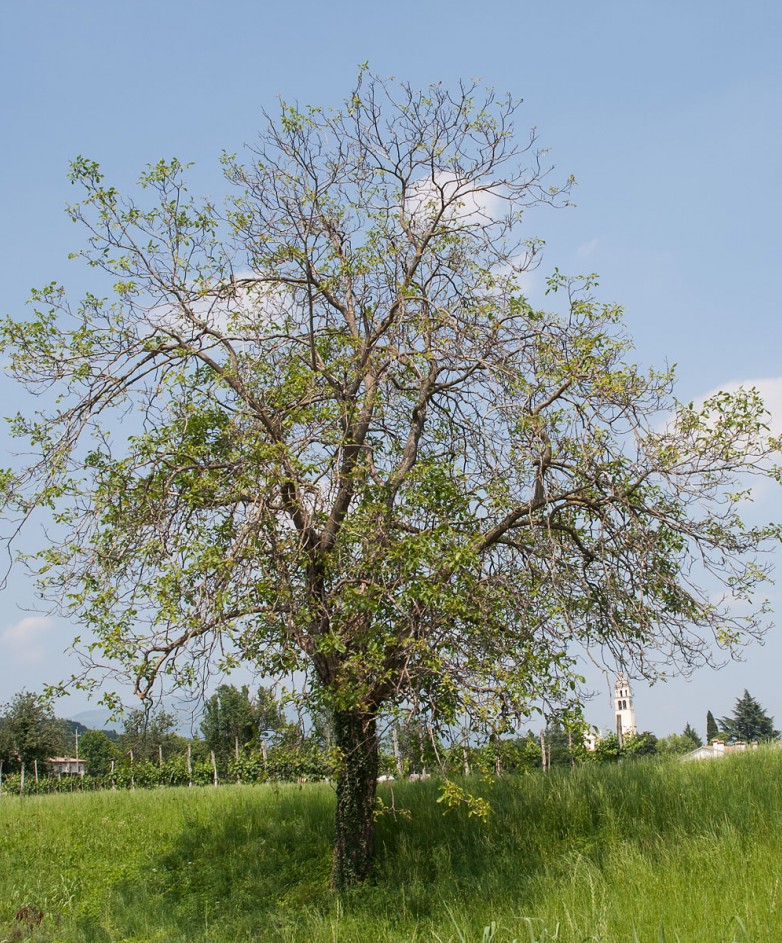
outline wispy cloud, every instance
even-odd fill
[[[592,255],[599,246],[599,242],[598,238],[594,238],[582,244],[576,249],[576,257],[580,259],[585,259]]]
[[[6,627],[0,635],[0,644],[13,659],[22,664],[28,665],[39,664],[44,661],[50,652],[50,648],[47,644],[47,638],[55,627],[55,620],[46,616],[28,616]]]

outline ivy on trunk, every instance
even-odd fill
[[[334,713],[334,733],[338,754],[336,824],[333,855],[332,886],[341,891],[367,878],[372,863],[374,846],[377,780],[379,764],[379,754],[376,717],[359,711]]]

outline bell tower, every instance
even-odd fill
[[[616,677],[614,701],[616,732],[620,745],[624,743],[624,738],[629,735],[634,735],[637,731],[632,692],[627,677],[620,672]]]

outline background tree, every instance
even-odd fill
[[[619,760],[623,757],[623,748],[616,733],[611,732],[604,737],[600,737],[595,744],[595,750],[588,754],[589,758],[597,762],[615,762]]]
[[[251,698],[248,686],[239,689],[232,685],[224,684],[205,702],[201,730],[203,736],[210,749],[223,759],[233,755],[244,746],[259,739],[268,740],[286,739],[291,741],[302,738],[298,727],[287,720],[282,707],[272,691],[260,686],[256,699]]]
[[[60,739],[62,743],[64,754],[75,757],[79,749],[82,735],[89,729],[85,725],[78,721],[67,719],[56,718],[56,723],[60,730]]]
[[[373,852],[379,715],[390,706],[412,704],[434,723],[497,731],[541,700],[555,706],[573,695],[579,643],[646,677],[657,674],[655,656],[688,670],[711,657],[713,641],[731,648],[763,630],[763,608],[751,598],[766,572],[754,555],[770,531],[745,527],[738,512],[747,473],[765,474],[773,443],[766,442],[763,407],[755,390],[712,397],[701,410],[673,402],[671,373],[633,367],[618,308],[594,299],[594,278],[571,280],[556,272],[549,279],[550,312],[529,305],[518,278],[540,249],[520,228],[531,205],[562,202],[565,191],[552,184],[533,135],[519,147],[512,126],[518,103],[469,86],[416,90],[362,74],[341,111],[284,107],[278,120],[269,120],[249,165],[224,161],[235,194],[225,211],[188,196],[183,164],[163,161],[145,171],[137,196],[120,196],[90,160],[76,160],[71,177],[83,196],[70,215],[87,228],[86,260],[95,271],[97,289],[74,306],[56,284],[35,292],[30,321],[7,320],[1,340],[13,374],[32,391],[57,390],[12,426],[40,459],[2,475],[0,487],[12,528],[36,507],[56,508],[62,540],[40,553],[43,592],[71,609],[97,641],[92,650],[150,699],[157,678],[191,685],[206,669],[248,660],[266,677],[304,671],[308,695],[330,712],[339,755],[333,884],[343,888],[367,875]],[[713,604],[715,585],[729,586],[723,605]]]
[[[257,736],[263,739],[273,739],[282,738],[290,741],[301,740],[302,732],[299,725],[287,719],[282,705],[275,695],[274,691],[261,685],[258,690],[253,706],[255,730]]]
[[[84,759],[87,774],[98,777],[105,776],[110,772],[112,759],[116,757],[116,751],[112,742],[103,730],[88,730],[80,737],[79,746],[79,752],[80,758]]]
[[[773,717],[769,716],[755,698],[745,689],[742,697],[738,698],[732,714],[726,717],[720,718],[719,722],[722,733],[727,737],[731,739],[750,742],[755,741],[771,740],[779,738],[780,732],[773,727]]]
[[[432,773],[438,769],[438,751],[440,747],[437,736],[428,718],[415,714],[404,716],[403,721],[397,726],[397,742],[404,769],[407,774],[413,774]]]
[[[173,753],[181,752],[184,745],[184,739],[176,734],[177,717],[173,713],[163,710],[134,709],[125,715],[123,723],[123,731],[116,746],[120,752],[127,753],[133,750],[134,760],[158,761],[162,752],[164,757]]]
[[[688,723],[681,734],[672,734],[667,737],[661,738],[657,741],[657,752],[663,755],[672,755],[679,756],[690,752],[703,744],[702,740],[694,729]]]
[[[706,724],[706,739],[707,743],[710,743],[719,736],[719,727],[710,709],[707,713]]]
[[[689,739],[693,745],[692,750],[703,745],[703,741],[695,729],[688,722],[685,727],[682,733],[682,736]]]
[[[658,739],[655,734],[649,731],[643,731],[638,733],[629,735],[624,738],[623,747],[623,755],[630,757],[653,756],[658,753]]]
[[[6,769],[18,769],[23,762],[28,767],[36,761],[41,765],[47,758],[67,752],[68,744],[61,725],[55,717],[49,702],[36,693],[23,691],[17,694],[12,701],[4,706],[0,720],[0,753]]]
[[[547,756],[547,767],[572,765],[573,761],[572,738],[558,719],[548,723],[545,729],[544,739]]]
[[[201,722],[201,732],[208,747],[222,758],[226,758],[254,739],[258,735],[257,717],[249,695],[249,689],[246,685],[239,689],[232,685],[223,684],[216,691],[204,704],[204,715]]]

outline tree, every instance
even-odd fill
[[[36,761],[42,762],[52,756],[64,752],[67,746],[60,723],[54,716],[50,703],[36,693],[23,691],[16,695],[11,703],[4,706],[0,724],[0,756],[8,768],[17,767],[21,764],[30,765]]]
[[[690,752],[703,744],[701,739],[695,730],[687,723],[681,734],[672,734],[657,741],[657,751],[661,754],[683,755]]]
[[[84,759],[87,774],[94,776],[106,776],[111,768],[111,762],[115,754],[111,741],[105,731],[88,729],[81,737],[79,743],[80,756]]]
[[[589,756],[593,761],[600,762],[616,762],[622,758],[624,754],[624,750],[617,735],[613,732],[597,740],[594,751],[590,752]]]
[[[261,686],[258,691],[257,696],[253,704],[255,735],[264,738],[271,738],[282,736],[292,739],[300,739],[301,732],[298,726],[289,722],[286,718],[281,704],[275,696],[274,692],[268,688]]]
[[[569,735],[557,718],[548,723],[545,729],[544,740],[547,756],[546,768],[558,766],[573,765],[573,752],[571,748],[572,734]]]
[[[224,758],[233,754],[235,750],[259,738],[268,739],[283,735],[291,736],[292,725],[286,720],[282,709],[273,692],[261,686],[255,700],[251,699],[247,685],[238,690],[234,685],[223,684],[205,703],[201,731],[208,746],[218,755]]]
[[[682,736],[688,739],[692,742],[692,749],[702,746],[703,742],[696,730],[688,722],[685,727],[682,733]]]
[[[710,743],[719,736],[719,728],[715,719],[710,709],[707,713],[706,726],[706,737],[707,743]]]
[[[730,650],[763,631],[763,607],[751,599],[766,571],[755,556],[771,529],[746,527],[738,516],[748,474],[766,474],[772,452],[757,391],[716,395],[699,410],[672,400],[672,374],[633,367],[618,307],[595,300],[595,278],[569,279],[555,270],[548,281],[552,311],[539,310],[525,298],[520,277],[537,260],[540,243],[524,238],[522,219],[534,204],[566,203],[567,187],[552,185],[534,135],[519,147],[512,127],[518,103],[469,86],[415,90],[362,73],[352,94],[338,112],[283,106],[279,119],[269,121],[248,165],[224,158],[233,194],[225,211],[187,195],[185,167],[177,160],[150,165],[135,196],[120,196],[90,159],[76,159],[71,176],[83,197],[69,212],[87,231],[86,259],[99,287],[75,305],[57,284],[34,292],[31,320],[7,320],[0,336],[12,372],[28,389],[57,392],[12,426],[40,458],[3,474],[0,488],[13,527],[37,508],[56,508],[59,538],[40,552],[42,591],[74,612],[94,638],[92,652],[150,699],[156,682],[192,684],[207,670],[249,660],[264,677],[304,671],[307,696],[330,713],[339,763],[332,881],[340,889],[366,877],[373,853],[379,715],[404,708],[437,730],[465,725],[499,734],[543,700],[553,708],[577,697],[579,644],[646,677],[656,676],[655,653],[686,670],[713,658],[713,641]],[[728,586],[724,602],[715,604],[714,585]]]
[[[629,757],[644,756],[650,756],[658,754],[658,739],[651,731],[644,731],[639,733],[628,735],[625,739],[623,745],[623,751],[624,755]]]
[[[219,686],[216,692],[205,702],[203,718],[201,724],[201,732],[209,748],[219,756],[224,757],[231,755],[233,751],[250,742],[257,734],[256,720],[247,685],[239,689],[232,685],[223,684]]]
[[[749,742],[753,741],[772,740],[779,738],[780,732],[773,727],[773,717],[769,716],[756,699],[751,696],[745,688],[743,696],[737,699],[732,715],[720,719],[719,723],[724,736],[731,739]]]
[[[158,759],[162,750],[166,752],[179,751],[182,745],[182,739],[175,732],[177,718],[175,714],[162,710],[135,709],[128,712],[124,718],[123,731],[119,741],[119,748],[125,752],[133,751],[135,760],[154,761]]]

